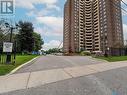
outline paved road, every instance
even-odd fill
[[[126,67],[118,69],[112,70],[111,70],[99,73],[86,76],[75,78],[70,79],[53,83],[38,87],[28,89],[24,90],[15,91],[8,93],[0,94],[3,95],[127,95],[127,77],[126,75],[127,71],[127,67]]]
[[[19,73],[30,72],[39,71],[53,69],[63,68],[76,66],[80,66],[84,65],[93,64],[101,63],[104,61],[95,60],[97,59],[92,59],[91,57],[77,56],[43,56],[39,58],[35,61],[36,62],[27,65],[22,68],[18,71],[15,73]]]

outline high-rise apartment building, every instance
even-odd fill
[[[64,42],[63,47],[65,55],[66,54],[79,52],[83,50],[92,51],[101,51],[106,54],[107,50],[109,54],[118,55],[123,53],[122,49],[121,49],[123,46],[123,35],[122,22],[121,7],[120,9],[121,4],[120,0],[67,0],[66,4],[65,2],[64,13]]]

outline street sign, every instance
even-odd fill
[[[3,52],[12,52],[13,47],[13,43],[8,42],[4,42],[3,45]]]

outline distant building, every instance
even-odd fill
[[[65,54],[67,54],[79,52],[84,50],[91,51],[101,51],[104,53],[108,53],[112,55],[121,55],[123,54],[123,50],[120,48],[123,48],[124,45],[123,36],[122,19],[121,8],[120,9],[121,4],[120,0],[67,0],[66,4],[65,2],[64,13],[64,37],[63,50]]]

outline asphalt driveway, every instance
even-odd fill
[[[92,57],[84,56],[52,56],[48,55],[50,56],[42,56],[35,60],[34,62],[27,65],[23,67],[15,73],[19,73],[31,72],[38,71],[47,70],[54,69],[62,68],[71,67],[77,66],[88,65],[93,64],[104,63],[104,61],[100,60],[93,59]]]

